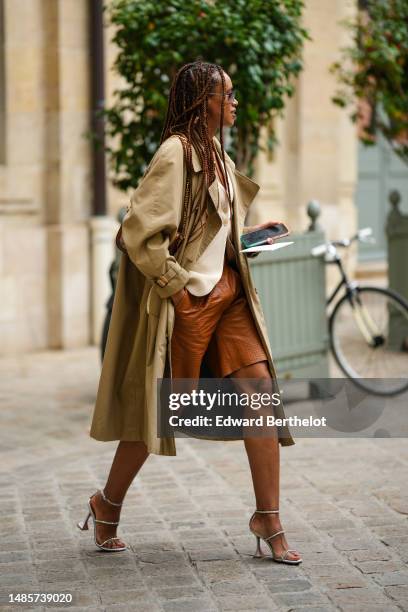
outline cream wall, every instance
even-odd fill
[[[304,45],[304,69],[297,82],[295,96],[288,102],[284,118],[275,123],[280,144],[271,159],[265,154],[260,155],[257,166],[257,178],[261,185],[261,191],[249,221],[261,221],[269,218],[286,220],[293,230],[304,230],[307,226],[306,203],[315,198],[322,204],[322,214],[319,220],[330,237],[338,237],[352,232],[356,223],[356,214],[353,198],[357,175],[357,144],[354,126],[347,117],[347,112],[335,106],[330,100],[336,89],[335,79],[329,72],[329,65],[338,58],[339,48],[346,42],[347,34],[338,22],[354,11],[354,3],[347,0],[307,0],[304,15],[304,23],[313,38]]]
[[[89,243],[87,222],[90,203],[90,146],[82,137],[89,124],[89,86],[88,20],[86,3],[75,0],[4,0],[5,27],[6,113],[5,161],[0,166],[0,354],[48,347],[63,348],[83,345],[89,342]]]

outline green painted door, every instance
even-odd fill
[[[380,138],[378,144],[369,148],[359,143],[358,147],[358,181],[356,193],[356,203],[358,210],[358,228],[372,226],[376,243],[359,243],[359,261],[379,261],[386,259],[386,241],[385,230],[386,218],[390,209],[388,197],[390,191],[396,189],[400,192],[402,198],[400,208],[402,212],[408,213],[408,165],[404,164],[394,153],[384,139]]]

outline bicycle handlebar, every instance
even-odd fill
[[[337,255],[336,247],[341,247],[346,248],[350,246],[354,241],[358,240],[362,242],[372,242],[376,241],[372,237],[372,228],[368,227],[360,229],[355,235],[348,239],[329,241],[325,243],[319,245],[311,249],[311,254],[317,257],[323,255],[329,255],[333,257]]]
[[[314,256],[320,256],[326,253],[327,251],[327,244],[325,243],[323,244],[321,244],[311,249],[311,254]]]

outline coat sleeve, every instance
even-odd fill
[[[129,258],[145,277],[154,282],[158,295],[162,298],[167,298],[183,288],[188,282],[189,274],[169,252],[169,246],[175,238],[182,214],[184,179],[184,157],[182,145],[178,138],[170,138],[161,145],[153,159],[147,172],[131,197],[130,206],[122,224],[122,236]]]

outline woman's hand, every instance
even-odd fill
[[[254,226],[246,227],[246,233],[247,233],[256,231],[269,228],[280,223],[279,221],[268,221]],[[273,244],[275,238],[271,237],[267,239],[266,244]]]
[[[187,289],[183,288],[171,296],[170,296],[174,306],[177,306],[183,297],[186,290]]]
[[[252,232],[264,229],[266,229],[280,223],[279,221],[268,221],[261,224],[258,224],[254,226],[246,227],[246,233]],[[252,258],[253,258],[259,255],[259,252],[248,252],[250,253],[246,253],[247,257]],[[266,240],[266,244],[273,244],[275,238],[271,237]]]

